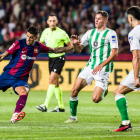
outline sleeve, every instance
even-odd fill
[[[81,41],[81,45],[85,46],[86,47],[89,43],[89,39],[88,34],[89,36],[89,31],[87,31],[83,36],[81,39],[82,43]]]
[[[64,39],[64,43],[66,44],[71,41],[70,40],[70,39],[67,33],[65,31],[63,34]]]
[[[111,48],[111,49],[116,48],[118,49],[118,39],[115,31],[112,31],[110,35],[109,36],[109,40]]]
[[[44,43],[45,41],[45,30],[44,30],[41,35],[40,40],[40,42]]]
[[[9,48],[8,50],[7,48],[7,51],[10,55],[14,53],[20,49],[20,45],[19,41],[17,41],[13,43]]]
[[[129,34],[128,38],[130,45],[130,51],[136,50],[140,50],[140,47],[139,36],[136,34],[137,35]]]
[[[39,43],[41,42],[38,42],[41,48],[41,52],[44,52],[45,53],[49,51],[49,47],[45,46],[46,45]]]

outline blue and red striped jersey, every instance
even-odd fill
[[[42,44],[36,41],[33,45],[34,46],[30,46],[26,44],[26,39],[21,39],[23,40],[19,40],[13,43],[9,49],[7,51],[11,56],[12,54],[12,58],[8,65],[4,67],[4,71],[6,71],[10,74],[21,79],[28,79],[29,75],[30,70],[31,71],[33,64],[37,57],[41,52],[45,52],[44,53],[48,52],[49,48]]]

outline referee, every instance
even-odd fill
[[[65,112],[65,110],[62,98],[62,91],[59,85],[59,78],[63,67],[65,63],[65,53],[61,53],[57,54],[50,53],[49,56],[49,73],[50,71],[49,85],[45,102],[41,105],[40,106],[36,106],[37,109],[43,112],[47,112],[47,110],[50,100],[54,93],[55,93],[56,97],[58,101],[58,106],[53,110],[50,112]],[[51,13],[48,17],[47,23],[49,26],[49,28],[46,28],[42,33],[40,40],[41,43],[44,43],[44,41],[46,45],[53,48],[60,47],[64,47],[64,43],[69,46],[71,46],[70,40],[69,37],[65,31],[57,27],[57,25],[58,21],[56,15],[53,13]]]

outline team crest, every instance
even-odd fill
[[[104,35],[102,38],[103,39],[105,39]]]
[[[35,53],[38,53],[38,49],[36,47],[34,50]]]
[[[133,40],[133,36],[132,36],[128,38],[129,40],[130,45],[131,44]]]

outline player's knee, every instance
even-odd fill
[[[102,97],[96,96],[92,96],[92,99],[94,103],[99,103],[102,99]]]
[[[56,81],[54,79],[50,78],[49,80],[49,84],[56,84]]]
[[[29,93],[25,90],[27,89],[21,89],[19,93],[19,95],[27,95]]]
[[[118,95],[119,93],[117,89],[116,89],[113,94],[114,94],[114,96]]]

